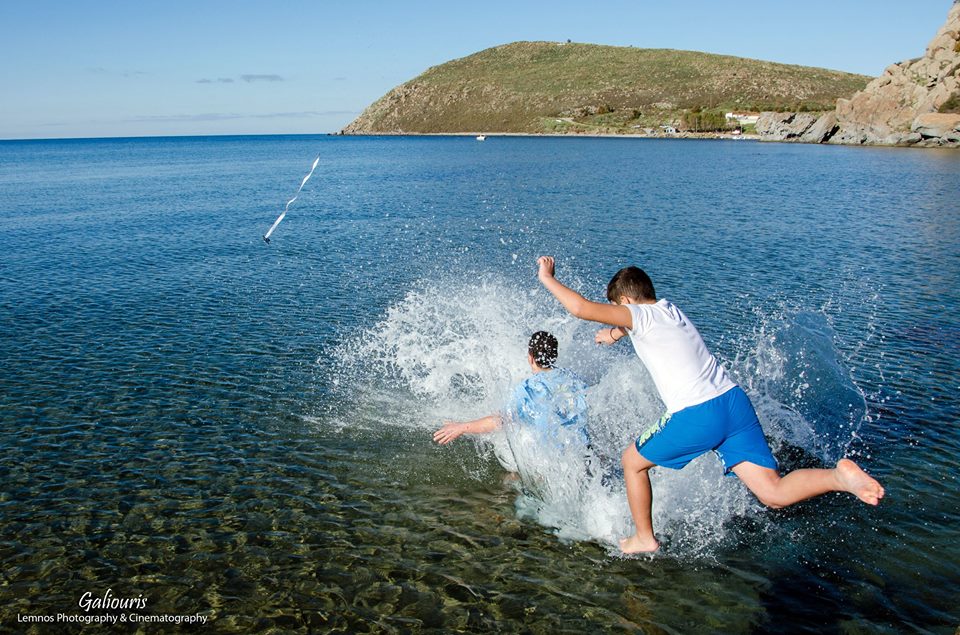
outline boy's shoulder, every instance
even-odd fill
[[[664,298],[660,298],[659,300],[639,303],[633,303],[622,305],[624,306],[633,312],[652,312],[668,310],[672,308],[676,308],[676,305],[668,299]]]
[[[632,330],[632,335],[641,335],[651,328],[685,323],[685,317],[682,311],[668,299],[662,298],[654,302],[624,305],[630,310],[634,322]]]
[[[533,374],[521,381],[518,387],[535,388],[544,390],[548,392],[561,387],[580,389],[586,389],[587,385],[585,381],[580,375],[573,371],[564,367],[556,367],[554,368]]]
[[[587,385],[581,376],[572,370],[562,367],[558,367],[549,371],[537,374],[539,375],[544,384],[554,389],[561,388],[575,390],[585,390]]]

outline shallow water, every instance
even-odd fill
[[[205,614],[211,631],[644,631],[953,632],[960,624],[957,472],[960,357],[960,155],[950,152],[630,139],[412,138],[251,137],[19,142],[0,142],[0,332],[3,367],[0,391],[0,624],[23,631],[18,615],[75,613],[83,592],[148,598],[144,614]],[[884,483],[888,495],[875,510],[835,494],[780,511],[765,510],[708,455],[679,472],[655,472],[655,523],[666,546],[656,559],[618,558],[613,545],[631,524],[620,484],[586,474],[578,458],[530,450],[521,437],[433,446],[430,435],[444,418],[473,418],[497,409],[525,372],[524,347],[530,332],[546,327],[560,338],[562,362],[591,383],[590,432],[599,453],[610,458],[661,413],[652,384],[626,344],[598,351],[589,326],[576,323],[536,284],[535,258],[556,254],[560,279],[598,299],[610,274],[628,263],[649,271],[660,294],[683,306],[713,350],[753,398],[776,456],[784,468],[823,466],[850,455]],[[322,162],[268,246],[260,239],[319,152]],[[496,457],[507,449],[521,459],[523,481],[509,481]]]

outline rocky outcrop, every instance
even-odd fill
[[[836,134],[839,129],[838,119],[835,112],[828,112],[821,116],[817,120],[802,136],[800,141],[811,143],[826,143]]]
[[[920,115],[913,121],[911,131],[919,135],[924,139],[933,139],[938,138],[955,143],[960,142],[960,114],[930,113]]]
[[[807,143],[828,143],[839,130],[839,126],[836,113],[832,111],[825,113],[792,113],[766,112],[761,113],[755,129],[763,141],[791,141]]]
[[[960,147],[960,0],[955,0],[946,22],[930,43],[923,57],[893,65],[850,99],[838,99],[836,111],[825,113],[813,122],[808,113],[763,113],[757,125],[758,132],[764,140],[865,145],[916,145],[926,147]]]
[[[765,140],[777,141],[798,140],[800,136],[808,130],[811,125],[816,122],[816,117],[806,114],[789,112],[785,113],[771,112],[762,112],[756,124],[756,132]]]

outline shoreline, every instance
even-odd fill
[[[796,145],[821,145],[839,147],[883,148],[956,151],[960,145],[889,144],[885,143],[852,143],[803,141],[793,138],[789,139],[765,137],[758,134],[701,133],[683,132],[672,134],[620,133],[532,133],[510,132],[450,132],[434,133],[412,132],[353,132],[347,133],[340,131],[327,135],[346,137],[476,137],[482,134],[487,139],[495,137],[564,138],[617,138],[640,139],[691,140],[717,140],[750,141]]]
[[[337,133],[329,133],[333,136],[354,137],[388,136],[403,137],[476,137],[482,135],[487,139],[498,137],[567,138],[616,138],[645,139],[740,140],[761,141],[760,135],[752,134],[735,135],[727,133],[693,133],[687,132],[672,134],[616,133],[535,133],[513,132],[367,132],[345,132],[341,131]]]
[[[379,136],[402,137],[475,137],[482,134],[487,138],[500,137],[557,137],[675,139],[734,139],[761,140],[759,135],[724,135],[716,133],[680,133],[672,135],[662,135],[604,133],[576,133],[572,134],[554,133],[527,133],[505,132],[484,133],[476,132],[453,132],[431,133],[407,132],[345,133],[339,131],[333,132],[235,134],[229,133],[215,134],[165,135],[71,137],[45,137],[0,139],[0,144],[48,142],[67,142],[140,140],[228,138],[281,137],[374,137]]]
[[[198,140],[225,138],[313,137],[448,137],[475,137],[482,133],[487,138],[501,137],[532,138],[604,138],[682,140],[751,141],[755,142],[809,145],[825,145],[839,147],[886,148],[955,151],[959,146],[901,145],[887,144],[819,143],[789,139],[765,138],[761,135],[751,134],[734,135],[719,133],[678,133],[674,134],[614,133],[530,133],[508,132],[483,133],[471,132],[453,132],[431,133],[408,132],[346,133],[340,131],[334,132],[250,134],[176,135],[157,135],[129,137],[64,137],[9,139],[0,139],[0,145],[48,143],[78,143],[112,141]]]

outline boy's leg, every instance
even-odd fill
[[[628,502],[636,528],[636,534],[620,541],[621,550],[625,553],[638,553],[655,551],[660,547],[653,533],[651,507],[652,509],[652,488],[650,482],[648,470],[656,465],[640,455],[635,445],[631,444],[622,454],[622,461]]]
[[[780,477],[775,470],[744,461],[734,466],[732,470],[757,497],[764,504],[773,508],[781,508],[815,496],[834,491],[850,492],[867,504],[877,505],[884,494],[884,488],[850,459],[841,459],[833,469],[799,469]]]
[[[842,458],[834,469],[800,469],[780,477],[776,469],[776,462],[765,439],[754,408],[741,388],[735,387],[717,399],[726,401],[726,439],[715,449],[726,465],[733,465],[732,470],[764,504],[774,508],[784,507],[815,496],[834,491],[845,491],[853,494],[868,504],[877,505],[884,494],[884,490],[877,481],[869,476],[855,462]]]

